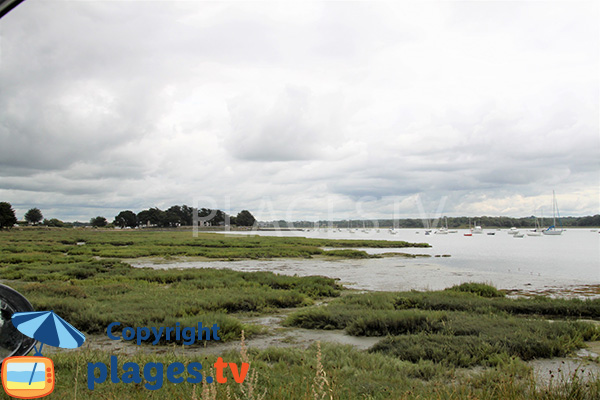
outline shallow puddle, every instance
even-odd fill
[[[549,385],[552,383],[557,383],[563,381],[571,381],[575,374],[585,382],[597,378],[600,374],[600,366],[598,363],[579,358],[556,358],[552,359],[547,359],[535,360],[528,363],[533,369],[534,375],[537,383],[541,385]]]

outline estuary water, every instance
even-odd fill
[[[392,240],[430,243],[432,248],[415,248],[361,249],[373,254],[391,252],[426,254],[432,256],[414,258],[394,257],[354,260],[329,260],[317,259],[307,260],[289,259],[205,262],[181,259],[175,262],[159,263],[139,260],[133,261],[132,265],[140,267],[169,268],[211,267],[250,271],[264,270],[293,275],[321,275],[337,278],[348,287],[365,290],[436,290],[464,282],[489,282],[502,289],[511,289],[523,292],[543,292],[560,295],[562,290],[574,290],[591,285],[600,285],[600,234],[586,229],[571,229],[558,236],[548,236],[515,238],[506,231],[489,230],[469,237],[463,235],[468,231],[460,230],[456,233],[425,235],[423,230],[401,229],[392,234],[386,229],[354,232],[325,230],[301,231],[257,231],[245,232],[235,231],[224,233],[234,235],[247,234],[267,236],[300,236],[312,238]],[[494,232],[494,236],[485,233]]]

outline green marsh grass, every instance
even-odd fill
[[[207,268],[162,270],[147,268],[133,268],[120,258],[143,257],[201,256],[218,259],[231,259],[285,257],[305,257],[324,254],[317,242],[304,243],[294,238],[265,238],[211,234],[201,234],[195,239],[191,232],[169,231],[114,231],[83,229],[25,229],[0,232],[0,280],[26,295],[36,309],[53,309],[87,334],[102,334],[112,321],[122,322],[122,326],[165,326],[183,321],[210,321],[218,321],[223,339],[228,340],[239,337],[242,328],[250,335],[259,331],[259,327],[246,326],[239,322],[238,315],[267,313],[278,309],[308,306],[316,299],[338,296],[342,288],[333,279],[322,277],[293,277],[264,272],[249,273]]]
[[[575,375],[558,377],[548,386],[538,384],[534,378],[531,368],[516,357],[502,357],[495,366],[476,371],[444,366],[425,360],[408,362],[386,354],[359,351],[350,346],[322,343],[313,345],[307,349],[287,348],[248,349],[245,354],[240,351],[230,351],[217,355],[186,354],[184,350],[173,348],[162,354],[118,354],[119,372],[125,362],[134,362],[142,367],[150,362],[159,362],[166,366],[174,362],[188,363],[196,361],[202,363],[204,373],[210,373],[211,366],[219,355],[227,362],[251,362],[250,372],[255,374],[251,389],[254,397],[243,396],[248,392],[250,382],[244,382],[244,386],[234,383],[230,371],[225,372],[229,383],[210,385],[213,397],[201,397],[207,391],[200,385],[170,383],[164,375],[162,388],[155,391],[144,389],[143,384],[110,383],[110,374],[106,382],[97,385],[94,391],[87,389],[87,362],[109,362],[111,353],[86,348],[76,351],[63,351],[52,354],[56,372],[56,387],[53,395],[57,398],[98,399],[231,399],[263,398],[267,400],[312,400],[319,398],[342,400],[367,399],[381,400],[394,399],[416,399],[555,400],[597,400],[600,393],[600,381],[597,377],[586,382]],[[3,392],[0,398],[9,399]]]
[[[53,229],[39,228],[4,231],[0,232],[0,279],[21,292],[31,301],[36,309],[53,309],[87,333],[102,333],[110,322],[119,321],[125,326],[158,326],[174,319],[193,319],[208,315],[214,318],[218,315],[223,324],[223,334],[226,339],[239,336],[242,324],[233,322],[239,313],[267,313],[280,308],[303,307],[311,304],[315,299],[338,296],[342,288],[332,279],[321,277],[288,277],[266,272],[247,273],[214,269],[156,270],[148,268],[134,268],[121,260],[142,257],[169,259],[176,257],[198,257],[217,260],[264,259],[279,257],[294,257],[309,258],[315,256],[354,258],[369,257],[364,251],[348,249],[323,250],[322,247],[423,247],[429,245],[403,242],[367,241],[340,241],[286,237],[261,237],[250,235],[231,235],[203,233],[194,238],[191,231],[155,231],[149,230],[123,231],[84,229]],[[246,326],[247,333],[251,334],[258,329]]]
[[[471,284],[434,292],[414,292],[350,294],[331,301],[325,306],[301,309],[288,316],[285,325],[313,329],[344,329],[349,335],[362,336],[384,336],[370,351],[391,355],[405,361],[415,362],[426,360],[452,367],[493,366],[504,357],[517,357],[523,360],[564,356],[583,346],[585,341],[600,340],[600,328],[588,323],[573,321],[571,317],[600,317],[600,299],[586,301],[542,298],[526,299],[511,299],[505,297],[493,287],[481,284]],[[552,321],[538,316],[552,316]]]
[[[191,232],[169,231],[111,231],[80,229],[27,229],[0,233],[0,279],[29,297],[36,309],[52,309],[85,332],[103,334],[109,322],[118,321],[124,326],[189,326],[218,324],[224,340],[239,340],[243,330],[248,336],[260,332],[262,328],[241,323],[240,316],[264,314],[286,308],[299,308],[288,319],[286,324],[314,329],[344,329],[351,335],[382,337],[369,352],[327,343],[307,349],[287,348],[248,349],[246,355],[256,376],[251,387],[257,398],[264,393],[266,399],[420,399],[597,400],[600,396],[600,380],[583,381],[575,376],[555,380],[550,388],[538,385],[524,360],[568,354],[587,340],[599,340],[598,327],[570,320],[576,318],[599,318],[599,300],[511,299],[486,284],[467,284],[439,292],[368,293],[339,296],[343,289],[335,280],[323,277],[288,277],[266,272],[248,273],[217,269],[158,270],[130,267],[123,259],[146,257],[165,259],[184,257],[217,260],[286,257],[366,257],[364,252],[346,248],[428,246],[403,242],[351,241],[202,234],[192,239]],[[149,391],[141,385],[104,382],[93,391],[87,389],[87,362],[109,362],[110,353],[85,346],[82,350],[53,352],[57,381],[54,397],[85,399],[200,399],[247,398],[237,384],[215,385],[210,390],[200,385],[170,383],[165,379],[161,390]],[[201,362],[208,369],[218,356],[187,352],[183,346],[160,346],[161,352],[147,353],[143,351],[119,354],[119,363],[135,362],[142,366],[149,362]],[[240,352],[230,351],[219,354],[225,361],[239,363],[244,357]],[[328,299],[327,306],[311,306],[317,299]]]

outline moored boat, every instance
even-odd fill
[[[472,236],[472,231],[473,231],[471,227],[471,222],[469,218],[469,231],[468,233],[464,233],[464,236]]]
[[[440,228],[433,233],[437,234],[448,234],[449,232],[447,222],[447,218],[445,218],[445,226],[440,227]]]
[[[553,189],[553,225],[543,231],[544,236],[545,235],[550,235],[552,236],[557,235],[561,235],[563,231],[562,227],[559,229],[556,228],[556,224],[557,216],[558,214],[558,221],[560,225],[560,215],[558,209],[557,201],[556,200],[555,192]]]

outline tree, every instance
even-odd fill
[[[93,227],[105,227],[107,224],[108,223],[105,217],[99,216],[96,217],[91,219],[90,222]]]
[[[6,228],[10,228],[15,225],[17,221],[14,210],[12,208],[11,204],[7,202],[0,202],[0,229]]]
[[[38,208],[32,208],[25,213],[24,217],[27,222],[32,224],[34,225],[42,221],[43,217],[42,213],[41,212]]]
[[[166,227],[175,227],[181,225],[181,219],[178,213],[170,209],[165,212],[164,213],[161,219],[160,224],[161,226]]]
[[[256,220],[252,214],[250,212],[246,210],[241,210],[236,217],[236,224],[239,226],[252,226],[255,224]]]
[[[139,224],[143,226],[148,224],[150,222],[151,216],[150,210],[142,210],[144,211],[140,211],[137,215],[137,217]]]
[[[166,213],[171,215],[167,217],[167,220],[171,222],[175,221],[175,225],[179,224],[183,226],[191,226],[193,223],[193,208],[186,205],[181,206],[175,205],[166,210]],[[173,214],[178,216],[176,220],[173,216]]]
[[[193,208],[186,205],[181,206],[181,215],[182,225],[190,226],[193,225],[193,216],[194,210]]]
[[[138,220],[141,225],[148,225],[161,226],[165,219],[165,212],[155,207],[150,209],[141,211],[137,216]]]
[[[199,220],[211,226],[215,226],[224,225],[228,216],[225,212],[217,209],[216,210],[204,208],[200,208],[198,211]]]
[[[45,219],[43,220],[42,225],[48,226],[51,227],[64,227],[64,222],[55,218],[49,220]]]
[[[128,227],[133,228],[137,226],[138,219],[135,213],[129,210],[125,210],[120,212],[115,218],[113,224],[122,228]]]

